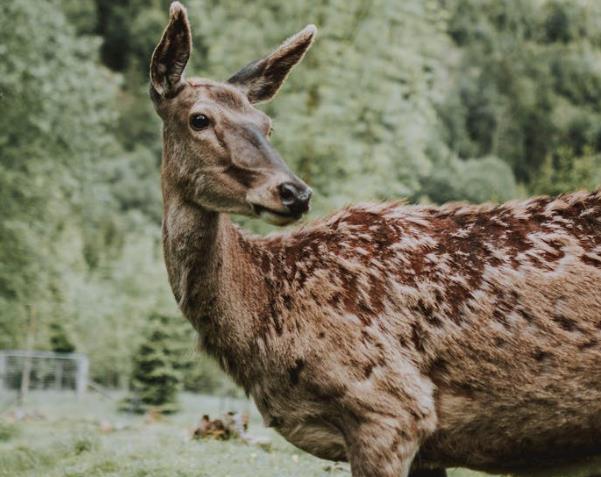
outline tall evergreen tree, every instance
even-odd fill
[[[177,326],[173,324],[174,319],[164,315],[154,314],[149,320],[146,338],[134,356],[130,395],[122,402],[120,408],[126,411],[141,413],[154,409],[162,413],[172,413],[178,411],[177,395],[181,385],[182,377],[180,370],[182,359],[182,347],[177,338],[181,335],[177,331]]]

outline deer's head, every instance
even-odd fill
[[[269,55],[246,66],[223,83],[202,78],[185,79],[183,74],[191,52],[191,32],[185,8],[177,1],[171,5],[169,22],[152,57],[150,73],[152,99],[164,126],[164,155],[162,169],[162,179],[169,190],[175,189],[185,199],[213,211],[261,217],[272,223],[283,225],[298,219],[309,207],[311,189],[288,168],[270,142],[271,119],[253,106],[257,103],[270,100],[282,85],[293,66],[301,60],[311,45],[316,32],[315,26],[308,26],[285,42]]]

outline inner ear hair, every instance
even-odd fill
[[[185,7],[180,2],[173,2],[170,7],[170,17],[169,22],[163,33],[162,37],[152,56],[150,74],[151,86],[158,97],[167,98],[175,96],[184,85],[183,74],[191,53],[192,45],[191,31]]]
[[[252,103],[256,103],[269,100],[275,95],[282,85],[293,67],[301,61],[313,42],[317,31],[315,25],[307,25],[305,28],[287,40],[268,56],[250,63],[228,79],[228,82],[241,89]]]

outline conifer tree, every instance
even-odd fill
[[[178,411],[177,397],[182,378],[178,365],[181,360],[181,350],[171,318],[164,315],[155,314],[150,317],[147,336],[134,357],[130,394],[120,405],[121,410],[138,413],[143,413],[151,409],[167,414]]]

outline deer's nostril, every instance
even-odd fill
[[[285,205],[293,214],[299,215],[308,211],[310,198],[312,191],[308,187],[302,186],[298,186],[293,183],[288,182],[280,185],[279,188],[280,197],[284,206]]]
[[[290,203],[294,202],[298,192],[296,188],[293,184],[289,183],[284,183],[279,186],[280,197],[284,204],[287,205]]]

